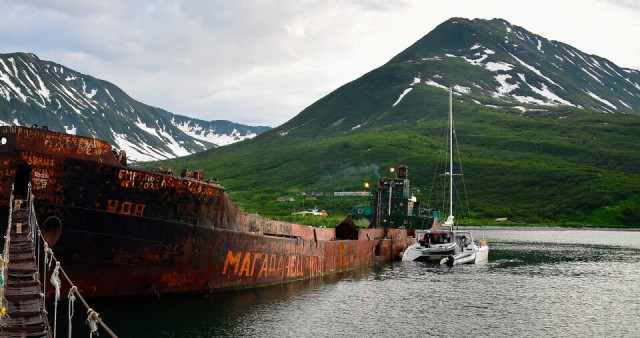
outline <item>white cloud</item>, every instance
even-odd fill
[[[383,64],[450,17],[485,18],[500,17],[550,39],[562,41],[586,52],[604,57],[623,67],[640,68],[640,46],[622,42],[640,34],[638,8],[632,0],[543,0],[527,5],[527,11],[522,11],[520,3],[506,0],[437,2],[433,0],[368,0],[346,1],[335,0],[279,1],[248,0],[236,1],[183,1],[177,0],[131,1],[122,0],[106,1],[65,0],[57,1],[20,1],[0,0],[0,52],[7,53],[18,51],[33,52],[41,58],[59,63],[81,72],[112,82],[140,101],[180,114],[208,120],[227,119],[235,122],[276,126],[290,119],[306,107],[338,87]]]

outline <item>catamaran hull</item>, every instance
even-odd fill
[[[402,261],[434,261],[438,262],[443,258],[448,256],[454,254],[454,248],[432,251],[418,245],[413,245],[404,251],[402,257]]]
[[[449,256],[440,260],[440,265],[447,265],[451,266],[463,264],[473,264],[486,263],[488,260],[488,246],[485,245],[484,247],[478,248],[471,252],[465,252]]]
[[[451,255],[445,258],[444,258],[440,261],[440,265],[448,265],[450,266],[462,264],[473,263],[475,262],[476,254],[472,252],[467,252],[469,253],[462,253],[455,255]]]

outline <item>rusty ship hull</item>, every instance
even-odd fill
[[[404,247],[408,236],[403,229],[360,229],[352,239],[336,239],[336,229],[319,228],[267,220],[241,212],[231,201],[219,182],[203,182],[198,175],[180,177],[164,172],[152,172],[130,168],[106,141],[34,128],[2,126],[0,132],[0,224],[5,228],[12,185],[16,196],[25,196],[29,182],[35,199],[36,214],[43,236],[68,274],[81,291],[88,296],[99,296],[208,291],[269,285],[343,271],[397,258]]]

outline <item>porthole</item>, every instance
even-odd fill
[[[57,242],[60,238],[62,230],[62,222],[59,217],[54,216],[50,216],[45,219],[41,228],[42,235],[44,239],[47,243],[49,247],[54,247]]]
[[[0,143],[1,145],[5,145],[7,142],[7,138],[3,136],[0,139]]]

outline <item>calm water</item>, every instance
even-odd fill
[[[392,337],[425,334],[431,336],[462,336],[473,332],[483,336],[571,336],[640,337],[640,232],[622,231],[560,230],[485,230],[484,235],[491,247],[489,264],[443,267],[422,263],[395,262],[339,275],[266,288],[201,295],[125,298],[89,301],[108,325],[122,337],[210,337],[223,336],[256,337]],[[80,303],[76,301],[74,336],[85,336],[87,330],[83,322],[86,316]],[[67,305],[64,301],[59,308],[58,336],[66,336],[61,327],[66,326]],[[483,231],[473,231],[476,239],[483,237]]]

